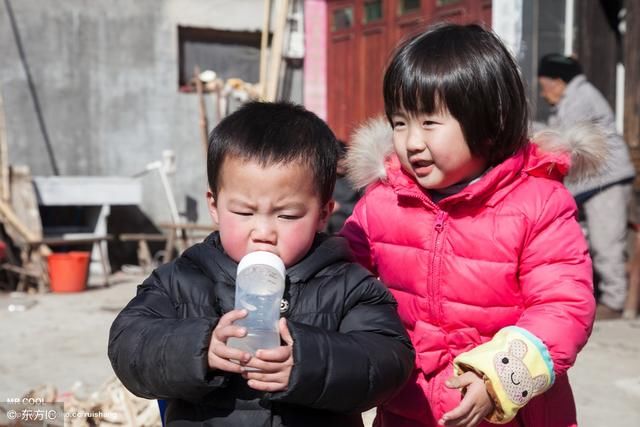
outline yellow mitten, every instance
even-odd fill
[[[492,340],[458,356],[454,360],[455,371],[457,376],[467,371],[473,371],[484,379],[489,393],[494,401],[495,409],[493,413],[487,416],[487,420],[493,423],[506,423],[514,418],[518,410],[526,404],[531,398],[544,392],[552,385],[555,379],[552,362],[548,351],[542,341],[524,329],[512,326],[500,330]]]

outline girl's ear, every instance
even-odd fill
[[[218,211],[216,203],[216,199],[211,191],[207,191],[206,196],[207,200],[207,204],[210,215],[212,219],[216,225],[219,225],[219,220]]]
[[[330,199],[321,209],[320,217],[318,223],[317,231],[320,232],[324,230],[329,219],[333,212],[334,212],[336,203],[334,199]]]

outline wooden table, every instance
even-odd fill
[[[163,259],[164,263],[169,262],[173,257],[174,248],[180,253],[190,246],[194,244],[196,239],[204,237],[216,229],[215,225],[188,223],[161,223],[157,225],[162,229],[166,231],[166,236],[165,255]]]

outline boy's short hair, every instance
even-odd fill
[[[552,53],[544,56],[540,59],[538,70],[538,76],[541,77],[560,78],[567,83],[571,81],[575,76],[582,74],[582,68],[578,61],[573,58],[556,53]]]
[[[410,113],[437,113],[444,107],[460,123],[463,133],[472,153],[481,156],[491,165],[496,165],[515,153],[525,144],[528,127],[528,116],[527,99],[518,66],[506,48],[493,33],[477,25],[465,25],[441,24],[432,27],[424,33],[410,39],[398,48],[385,72],[383,88],[386,115],[390,121],[393,114],[403,109]]]
[[[316,115],[300,106],[282,102],[276,103],[250,102],[222,120],[213,130],[209,137],[207,164],[208,181],[211,192],[216,196],[219,189],[219,173],[226,158],[233,157],[256,162],[262,166],[296,162],[308,165],[323,204],[331,199],[336,179],[336,171],[339,149],[335,136],[329,127]]]

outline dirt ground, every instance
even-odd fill
[[[87,291],[71,294],[44,294],[27,296],[26,302],[33,305],[22,311],[10,311],[10,306],[20,306],[21,299],[11,298],[8,293],[0,294],[0,398],[4,403],[9,399],[20,397],[30,389],[43,384],[52,384],[61,392],[76,390],[94,391],[113,376],[106,352],[109,326],[117,313],[135,293],[135,288],[143,276],[119,275],[112,279],[113,285],[105,287],[90,286]],[[640,318],[632,321],[622,320],[597,322],[589,342],[580,355],[570,374],[578,407],[579,424],[584,427],[621,426],[640,426]],[[370,423],[373,414],[367,413],[364,418]]]

